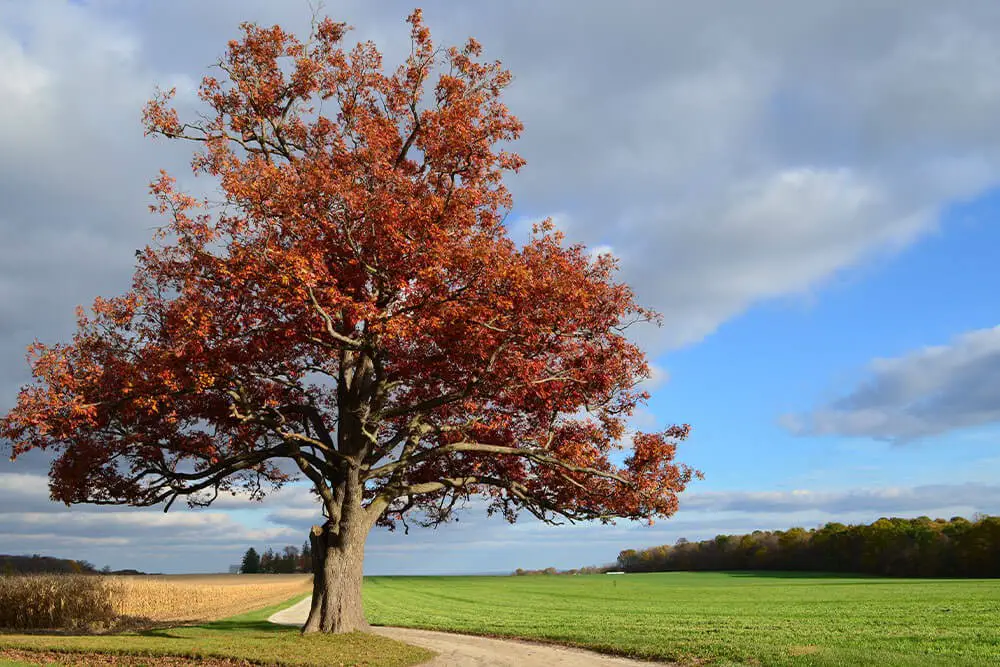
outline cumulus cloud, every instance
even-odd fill
[[[781,422],[789,429],[800,434],[862,436],[901,442],[1000,421],[1000,384],[996,380],[1000,375],[1000,326],[961,334],[948,345],[926,347],[897,358],[877,359],[871,362],[868,378],[844,396],[806,415],[786,415]]]
[[[39,553],[67,558],[86,559],[98,564],[109,564],[114,568],[137,568],[149,571],[224,571],[250,546],[300,544],[305,532],[273,523],[254,521],[222,511],[223,507],[201,510],[176,509],[168,513],[137,508],[79,505],[69,508],[50,501],[47,480],[43,475],[0,472],[0,553]],[[303,502],[295,491],[274,497],[273,503],[288,501],[293,506]],[[249,505],[244,501],[242,505],[229,508],[244,509]]]
[[[534,34],[557,17],[565,29],[551,34],[595,35],[580,44],[629,44],[629,49],[588,48],[587,54],[560,43],[557,49],[526,41],[507,59],[519,76],[511,91],[511,105],[527,123],[521,150],[528,160],[525,177],[511,182],[519,202],[543,214],[558,211],[571,238],[613,247],[627,278],[645,302],[666,313],[666,327],[644,333],[644,342],[659,349],[695,342],[760,300],[815,290],[839,271],[901,249],[935,227],[939,209],[954,198],[970,196],[995,182],[1000,147],[986,121],[1000,106],[996,85],[1000,68],[992,27],[997,17],[983,5],[963,5],[963,13],[922,2],[893,12],[863,3],[838,3],[835,9],[811,3],[765,3],[771,11],[710,3],[682,9],[669,5],[608,11],[594,4],[578,3],[571,18],[557,5],[529,11],[535,29],[507,26],[507,41]],[[854,47],[848,53],[836,45],[849,37]]]
[[[0,473],[0,508],[16,508],[20,512],[35,512],[58,511],[61,506],[51,501],[48,496],[47,478],[38,475],[5,473]]]

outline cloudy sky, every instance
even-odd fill
[[[369,574],[508,571],[518,567],[568,567],[613,561],[619,550],[732,533],[902,516],[1000,514],[1000,309],[997,302],[1000,187],[1000,6],[991,0],[944,3],[929,1],[590,2],[517,0],[503,3],[424,2],[425,18],[437,42],[450,45],[474,36],[515,74],[505,100],[527,127],[517,148],[529,165],[507,183],[517,201],[510,228],[515,237],[537,220],[551,215],[571,239],[614,252],[642,301],[665,314],[664,328],[640,333],[657,369],[653,400],[635,423],[645,429],[686,421],[695,429],[679,458],[707,474],[683,498],[676,517],[649,527],[636,525],[547,527],[526,520],[510,527],[470,508],[456,525],[404,535],[377,532],[370,538],[366,570]],[[128,288],[135,254],[160,222],[147,212],[147,185],[161,167],[185,176],[191,146],[143,138],[139,112],[156,87],[176,86],[183,101],[245,20],[305,32],[311,13],[307,0],[148,0],[0,0],[0,413],[28,377],[23,349],[33,338],[56,343],[72,332],[74,306]],[[230,500],[207,511],[67,508],[49,502],[43,456],[0,462],[0,553],[41,553],[162,572],[222,571],[249,546],[300,544],[317,513],[304,489],[292,487],[261,506]],[[393,67],[410,48],[404,19],[413,3],[327,0],[324,12],[355,27],[351,40],[373,39]]]

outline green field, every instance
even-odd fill
[[[365,605],[371,623],[534,638],[652,659],[718,664],[803,665],[1000,665],[1000,580],[929,580],[734,572],[730,573],[672,573],[574,576],[490,577],[372,577],[365,580]]]

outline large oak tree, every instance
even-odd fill
[[[360,594],[365,540],[374,525],[445,522],[454,508],[476,494],[511,522],[524,510],[544,521],[638,519],[670,516],[695,471],[674,461],[676,443],[689,432],[686,425],[628,438],[626,420],[646,397],[637,384],[649,374],[644,355],[624,334],[628,325],[658,317],[635,303],[631,289],[615,281],[616,263],[610,255],[593,256],[543,222],[522,247],[510,240],[503,220],[512,203],[501,176],[524,165],[519,157],[498,147],[517,138],[522,126],[499,99],[512,77],[498,63],[479,61],[480,46],[472,39],[462,48],[437,49],[417,10],[411,16],[411,56],[389,75],[374,44],[362,43],[347,51],[341,45],[347,25],[318,20],[305,43],[279,28],[247,24],[199,90],[209,113],[184,123],[171,105],[172,91],[156,95],[144,112],[147,133],[197,143],[193,169],[219,179],[222,203],[181,193],[165,172],[152,184],[156,210],[168,220],[153,243],[140,252],[132,289],[121,297],[96,300],[69,344],[32,345],[29,354],[35,381],[21,390],[17,404],[0,423],[15,456],[36,448],[58,452],[50,472],[52,498],[61,502],[169,506],[181,496],[193,505],[208,505],[223,491],[259,497],[297,475],[311,483],[325,520],[311,531],[315,594],[305,631],[349,631],[365,627]]]

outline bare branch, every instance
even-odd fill
[[[318,313],[324,319],[327,334],[332,338],[353,348],[360,348],[362,342],[355,339],[350,338],[336,331],[333,319],[319,303],[311,285],[306,285],[307,290],[312,304]]]

